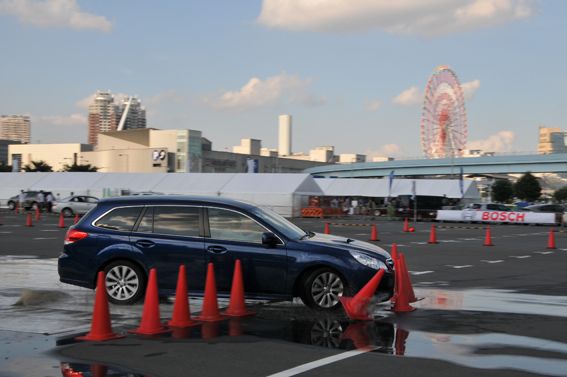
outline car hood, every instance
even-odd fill
[[[373,244],[340,236],[317,233],[312,237],[301,241],[302,243],[324,247],[329,247],[353,250],[367,253],[368,254],[376,256],[377,255],[381,256],[383,260],[390,258],[390,254],[383,249]]]

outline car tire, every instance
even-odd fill
[[[346,282],[343,277],[334,270],[326,267],[322,267],[315,270],[308,274],[303,281],[301,287],[302,291],[300,296],[305,305],[313,309],[323,311],[330,311],[335,310],[341,307],[339,299],[347,290]]]
[[[16,204],[14,201],[8,201],[7,206],[8,204],[8,209],[11,211],[15,210]]]
[[[119,305],[130,305],[139,301],[142,297],[145,291],[146,281],[146,276],[142,269],[135,263],[125,260],[119,260],[109,264],[104,268],[105,276],[105,286],[108,299],[111,303]]]
[[[64,217],[73,217],[74,215],[74,213],[72,209],[67,207],[63,209],[62,209],[61,213],[62,213]]]

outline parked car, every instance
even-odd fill
[[[58,213],[62,213],[64,217],[71,217],[76,214],[83,215],[89,211],[96,206],[100,199],[92,196],[77,195],[73,195],[75,196],[70,196],[53,203],[52,212]]]
[[[35,209],[40,201],[38,197],[41,191],[24,191],[24,204],[23,206],[25,210]],[[7,205],[10,210],[14,210],[18,202],[19,204],[19,193],[9,198],[7,202]],[[49,194],[53,194],[49,191],[43,191],[43,193],[46,197]]]
[[[464,210],[475,211],[511,211],[512,209],[504,204],[494,203],[472,203],[467,205],[464,209]]]
[[[566,210],[565,206],[560,204],[537,204],[535,205],[530,205],[523,208],[524,211],[544,213],[555,213],[556,221],[557,224],[561,224],[563,221],[563,217]]]
[[[58,261],[59,276],[62,282],[95,289],[97,272],[103,270],[106,274],[105,284],[109,300],[116,304],[132,304],[143,296],[149,269],[156,267],[159,283],[160,295],[174,295],[178,268],[182,263],[187,265],[189,291],[193,295],[203,295],[207,263],[214,262],[218,296],[229,297],[235,259],[241,260],[247,298],[290,300],[299,296],[307,306],[322,310],[330,310],[340,306],[339,298],[343,295],[352,295],[365,285],[379,269],[385,269],[385,274],[376,293],[376,300],[387,300],[392,296],[394,285],[393,263],[388,252],[372,244],[343,237],[306,232],[274,212],[241,202],[222,198],[178,196],[130,197],[102,199],[94,209],[68,230],[63,252]]]

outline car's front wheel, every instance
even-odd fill
[[[303,291],[301,297],[304,303],[311,308],[318,310],[333,310],[341,306],[339,299],[346,292],[346,283],[342,277],[335,271],[329,268],[324,267],[313,271],[303,280]]]
[[[8,201],[8,207],[10,211],[11,211],[15,210],[16,204],[14,201]]]
[[[110,302],[120,305],[129,305],[137,302],[144,294],[146,278],[144,273],[138,265],[129,261],[122,260],[113,262],[105,267],[105,283],[107,295]]]
[[[74,213],[72,209],[67,207],[68,208],[65,208],[61,211],[64,217],[73,217]]]

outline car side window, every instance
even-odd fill
[[[130,231],[132,230],[137,219],[140,214],[142,207],[126,207],[124,208],[117,208],[109,212],[95,222],[94,225],[98,227],[108,229],[120,231]]]
[[[141,220],[136,230],[136,232],[143,233],[152,233],[153,231],[153,215],[154,211],[153,207],[148,207]]]
[[[499,210],[499,206],[494,204],[489,204],[485,207],[489,210]]]
[[[240,213],[228,210],[217,208],[208,208],[208,214],[210,234],[212,239],[255,243],[262,244],[262,233],[266,232],[266,229],[253,220]]]
[[[157,206],[153,208],[153,232],[158,234],[196,237],[200,237],[200,211],[198,207],[179,207]]]

